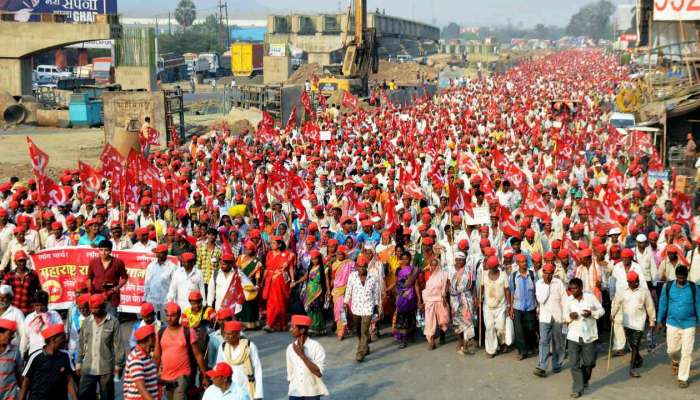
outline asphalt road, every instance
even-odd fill
[[[455,353],[455,343],[448,335],[448,343],[429,352],[423,339],[401,351],[389,335],[390,328],[384,327],[380,341],[371,344],[371,353],[362,364],[355,362],[354,357],[357,340],[353,337],[338,343],[333,335],[317,339],[326,351],[326,369],[323,378],[331,394],[327,398],[336,400],[382,399],[406,400],[477,399],[519,399],[556,400],[569,399],[571,376],[567,366],[558,374],[539,379],[532,374],[537,360],[533,357],[517,362],[515,351],[488,360],[482,350],[471,356],[461,356]],[[640,370],[642,378],[629,378],[628,370],[629,355],[613,359],[607,372],[607,341],[599,346],[598,362],[593,374],[590,386],[583,398],[598,399],[657,399],[672,400],[697,399],[700,388],[700,350],[695,350],[690,379],[690,389],[680,389],[672,372],[664,343],[651,353],[643,350],[644,365]],[[265,399],[285,399],[287,392],[285,350],[291,339],[288,333],[249,332],[248,336],[258,345],[264,372],[264,385]]]

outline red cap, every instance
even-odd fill
[[[632,258],[634,257],[634,253],[631,249],[627,248],[626,248],[622,250],[621,255],[622,258]]]
[[[554,273],[555,269],[554,265],[550,263],[548,263],[543,266],[543,271],[546,273]]]
[[[201,301],[203,298],[201,292],[197,290],[196,290],[189,292],[188,299],[190,301]]]
[[[150,336],[155,334],[155,329],[154,324],[149,324],[151,325],[144,325],[139,328],[134,332],[134,336],[137,341],[141,341],[145,339]]]
[[[106,300],[106,297],[102,294],[94,294],[90,296],[89,304],[90,308],[96,308],[104,304]]]
[[[517,254],[515,258],[517,263],[523,263],[527,261],[527,257],[523,254]]]
[[[469,241],[466,239],[462,239],[458,244],[458,248],[461,250],[467,250],[469,247]]]
[[[222,261],[235,261],[235,255],[232,253],[228,252],[224,252],[222,255]]]
[[[156,253],[167,253],[168,251],[168,246],[165,244],[160,244],[155,248],[153,252]]]
[[[24,250],[20,250],[16,252],[14,258],[15,261],[22,260],[28,260],[28,257]]]
[[[229,331],[227,332],[235,331],[240,332],[242,328],[242,323],[239,321],[228,321],[224,323],[224,332]]]
[[[165,309],[166,313],[178,313],[181,311],[179,306],[177,303],[171,302],[166,304]]]
[[[231,366],[224,362],[220,362],[213,369],[206,372],[206,375],[211,378],[220,377],[231,377],[233,372]]]
[[[638,274],[637,273],[633,271],[629,271],[627,274],[627,281],[630,282],[634,282],[638,280],[639,278]]]
[[[151,314],[155,311],[153,305],[147,302],[141,304],[140,313],[141,317],[146,317]]]
[[[46,340],[56,335],[64,333],[65,328],[63,324],[56,324],[48,327],[41,332],[42,337]]]
[[[488,269],[492,269],[496,268],[499,264],[499,262],[498,258],[494,256],[491,256],[487,259],[486,264]]]
[[[592,250],[589,248],[584,248],[578,252],[578,258],[581,259],[587,257],[591,257],[592,255]]]
[[[312,322],[311,318],[305,315],[293,315],[291,318],[291,325],[310,327],[312,323]]]
[[[86,293],[77,297],[75,301],[77,305],[81,306],[87,304],[89,304],[90,296],[90,295]]]
[[[542,260],[542,256],[541,253],[537,252],[535,252],[531,254],[531,258],[533,262],[538,262]]]
[[[190,261],[195,260],[195,256],[194,254],[190,252],[186,252],[186,253],[181,254],[181,259],[184,261]]]
[[[17,328],[17,325],[15,321],[7,319],[0,319],[0,328],[3,329],[15,332]]]
[[[232,318],[233,316],[233,312],[231,308],[223,308],[219,310],[218,310],[216,314],[217,321],[218,320],[224,320],[228,318]]]

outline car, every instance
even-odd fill
[[[51,80],[56,81],[60,79],[70,78],[74,75],[71,72],[62,70],[58,67],[54,65],[39,65],[35,70],[33,75],[37,78],[35,79],[39,81]]]

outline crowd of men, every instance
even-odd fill
[[[667,350],[680,388],[687,387],[696,326],[700,320],[700,257],[696,257],[700,222],[689,195],[675,190],[672,179],[657,179],[650,172],[664,169],[656,150],[639,137],[630,140],[606,121],[618,90],[627,83],[627,70],[602,51],[569,51],[523,62],[504,73],[455,85],[434,95],[414,95],[412,104],[398,108],[385,101],[372,110],[357,107],[330,115],[304,102],[304,122],[277,126],[266,116],[256,129],[233,130],[224,124],[186,143],[169,142],[167,147],[126,160],[106,149],[96,175],[86,176],[83,170],[67,170],[59,177],[66,201],[42,197],[36,180],[24,182],[14,178],[0,185],[0,266],[3,271],[0,299],[0,388],[21,400],[57,398],[114,399],[114,376],[123,376],[124,399],[186,399],[263,399],[263,371],[256,344],[242,333],[246,330],[291,331],[294,340],[285,353],[290,398],[316,399],[329,393],[322,381],[325,351],[311,336],[333,332],[338,340],[357,335],[356,361],[363,362],[388,326],[400,349],[409,346],[421,330],[431,351],[455,333],[458,356],[472,355],[482,346],[488,358],[517,349],[518,360],[536,356],[535,376],[561,372],[567,357],[573,380],[571,397],[580,397],[588,386],[597,357],[600,330],[611,330],[610,352],[617,357],[630,353],[629,377],[640,378],[642,340],[653,349],[658,331],[665,332]],[[63,316],[52,310],[30,257],[43,249],[90,245],[100,250],[88,267],[87,279],[75,280],[75,305]],[[126,266],[112,251],[131,249],[156,255],[145,274],[144,302],[128,343],[121,343],[119,319],[120,291],[128,281]]]

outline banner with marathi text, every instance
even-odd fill
[[[49,293],[49,308],[54,309],[68,309],[74,300],[74,289],[76,280],[87,279],[89,261],[99,256],[99,250],[93,248],[79,247],[69,247],[39,251],[31,256],[35,270],[39,276],[42,288]],[[155,258],[154,253],[125,250],[112,252],[113,257],[118,258],[124,262],[129,276],[127,283],[121,290],[119,312],[138,313],[143,299],[146,268]],[[171,261],[179,265],[177,258],[170,256]]]

